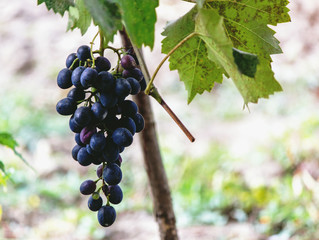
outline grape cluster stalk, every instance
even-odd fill
[[[75,133],[75,140],[76,144],[72,150],[72,158],[82,166],[97,165],[96,174],[98,175],[96,180],[89,179],[84,181],[80,186],[80,192],[84,195],[90,195],[88,202],[88,208],[92,211],[97,211],[97,217],[100,224],[105,227],[111,226],[114,222],[116,218],[116,212],[114,208],[111,204],[119,204],[123,198],[123,193],[119,185],[122,179],[122,173],[121,169],[122,159],[120,154],[124,151],[124,149],[132,144],[134,134],[142,131],[144,127],[144,120],[142,115],[138,111],[138,107],[134,101],[127,99],[128,95],[135,95],[146,89],[146,83],[143,74],[136,66],[136,61],[131,55],[127,54],[121,56],[120,63],[122,71],[118,71],[118,66],[116,71],[110,72],[111,64],[109,60],[103,56],[94,57],[92,49],[88,45],[83,45],[78,48],[76,53],[71,53],[66,60],[66,67],[61,70],[57,77],[57,84],[60,88],[65,89],[71,88],[68,93],[66,98],[61,99],[56,106],[57,112],[62,115],[70,115],[69,126],[71,131]],[[103,205],[103,198],[107,200]]]

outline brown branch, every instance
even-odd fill
[[[139,134],[141,141],[144,158],[144,163],[149,181],[153,198],[154,210],[154,215],[159,227],[161,240],[178,240],[175,216],[173,209],[171,195],[165,170],[163,164],[158,143],[153,113],[149,97],[142,92],[133,98],[138,104],[140,113],[143,115],[145,122],[145,129]],[[132,45],[128,36],[124,30],[120,32],[123,45],[126,50],[131,49]],[[149,82],[149,74],[143,71],[145,77]]]

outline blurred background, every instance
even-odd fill
[[[284,90],[243,110],[243,100],[231,80],[225,79],[223,85],[216,85],[213,91],[196,97],[191,104],[187,106],[187,93],[176,72],[170,72],[167,62],[162,68],[155,82],[163,97],[197,139],[191,144],[162,108],[152,99],[163,159],[170,183],[179,232],[181,239],[224,240],[234,239],[257,240],[310,240],[319,239],[319,143],[319,73],[318,69],[319,41],[319,2],[315,0],[296,0],[289,4],[292,22],[273,27],[281,44],[284,54],[273,56],[273,69]],[[0,239],[69,239],[73,240],[159,239],[157,225],[152,215],[152,202],[143,163],[138,136],[122,156],[124,177],[121,186],[124,192],[123,202],[115,207],[118,213],[116,222],[109,228],[100,228],[95,214],[87,209],[87,198],[79,193],[79,187],[82,181],[95,177],[95,167],[81,167],[71,158],[71,150],[74,144],[73,136],[68,127],[68,118],[58,115],[55,110],[56,102],[67,95],[67,90],[58,89],[55,77],[64,66],[67,55],[75,51],[80,45],[89,44],[97,30],[93,26],[83,38],[79,31],[66,32],[67,18],[48,12],[44,5],[36,6],[36,0],[0,0],[0,77],[1,81],[0,132],[10,132],[19,144],[18,150],[35,170],[27,166],[8,148],[0,146],[0,159],[5,165],[7,175],[0,171]],[[146,60],[151,74],[163,57],[160,51],[162,37],[161,33],[167,21],[175,19],[189,10],[193,5],[177,0],[161,0],[157,9],[156,42],[153,50],[145,49]],[[105,54],[115,63],[115,58],[110,51]],[[114,46],[119,46],[119,38],[115,38]]]

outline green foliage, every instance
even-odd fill
[[[135,43],[138,47],[142,47],[142,44],[149,46],[153,49],[154,39],[154,31],[156,19],[156,15],[155,8],[159,5],[158,0],[129,0],[131,1],[123,0],[115,0],[119,5],[121,10],[123,22],[126,29],[131,39],[131,41]]]
[[[113,38],[117,31],[122,29],[121,17],[118,6],[114,3],[111,2],[113,1],[105,0],[89,0],[91,1],[86,1],[84,2],[87,8],[90,13],[95,24],[99,26],[103,33],[106,38],[107,42],[112,42]]]
[[[62,15],[60,16],[63,16],[65,12],[69,10],[69,7],[74,5],[74,0],[38,0],[37,4],[39,5],[43,3],[45,3],[46,6],[49,11],[51,9],[55,12],[53,13],[58,13]]]
[[[75,7],[72,7],[72,5],[69,9],[69,21],[68,23],[67,30],[74,30],[75,28],[79,28],[81,32],[82,35],[84,35],[88,29],[91,24],[91,20],[92,21],[90,13],[88,11],[85,6],[84,0],[76,0]]]
[[[279,84],[274,78],[270,65],[271,61],[270,54],[281,52],[278,42],[273,36],[274,32],[266,26],[270,24],[276,25],[279,22],[289,21],[289,16],[286,12],[285,2],[281,3],[280,7],[272,2],[249,2],[244,4],[237,2],[223,1],[220,5],[217,1],[207,3],[202,7],[199,5],[182,17],[169,25],[162,34],[167,37],[163,40],[162,53],[167,53],[171,50],[180,42],[192,33],[196,37],[200,37],[204,42],[207,49],[208,59],[214,62],[216,66],[208,64],[207,68],[211,69],[215,68],[216,75],[224,74],[231,77],[244,99],[245,105],[249,102],[256,103],[259,98],[268,98],[269,95],[282,90]],[[189,73],[187,73],[189,66],[189,62],[180,61],[180,56],[184,55],[185,49],[179,47],[170,57],[170,66],[171,70],[178,69],[181,80],[185,83],[186,88],[189,92],[188,102],[191,102],[194,97],[197,93],[201,94],[203,89],[192,89],[191,87],[195,82],[199,83],[202,79],[196,76],[189,82]],[[196,45],[188,44],[188,52],[192,52],[197,49]],[[212,79],[208,76],[206,82],[216,81],[216,77]],[[210,91],[214,85],[212,83],[210,87],[204,88],[204,90]],[[208,69],[201,68],[204,74],[208,75]],[[233,47],[240,49],[233,55]],[[282,14],[278,16],[276,12],[281,10]],[[244,30],[248,29],[250,34],[245,34]],[[245,59],[245,64],[241,61],[237,59]],[[188,26],[183,27],[181,23]],[[246,51],[251,53],[242,52]]]

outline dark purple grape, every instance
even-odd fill
[[[122,115],[129,117],[134,117],[136,114],[138,110],[138,108],[135,102],[134,102],[130,100],[127,100],[123,101],[123,102],[119,104],[120,109],[121,107]]]
[[[128,70],[125,69],[122,73],[122,76],[125,78],[132,77],[136,79],[136,80],[140,82],[144,76],[140,69],[136,68]]]
[[[85,195],[89,195],[95,192],[96,187],[96,183],[92,180],[85,180],[80,186],[80,190],[81,194]]]
[[[130,84],[126,79],[122,78],[118,78],[115,82],[115,86],[114,89],[115,94],[119,97],[123,97],[124,98],[130,94],[132,89]]]
[[[69,68],[70,68],[74,61],[77,57],[75,53],[70,53],[72,54],[69,54],[66,60],[66,67]],[[79,62],[77,61],[73,67],[74,68],[78,67],[79,66]]]
[[[80,106],[74,113],[74,119],[75,123],[79,125],[80,126],[88,126],[92,120],[93,116],[93,114],[90,108],[88,107]]]
[[[119,121],[119,127],[127,128],[132,134],[133,136],[136,132],[136,126],[134,120],[132,118],[123,116]]]
[[[101,208],[103,204],[103,200],[102,199],[98,193],[93,193],[88,200],[88,208],[92,211],[97,211]]]
[[[118,123],[119,119],[114,115],[110,115],[110,114],[104,119],[103,123],[105,124],[106,129],[110,130],[114,130],[118,127]]]
[[[106,58],[102,56],[100,56],[96,58],[95,61],[96,70],[99,72],[103,71],[107,71],[111,69],[111,65],[110,61]]]
[[[76,103],[70,99],[68,98],[64,98],[59,101],[56,106],[56,110],[59,114],[64,115],[71,115],[76,111],[77,107]]]
[[[133,57],[129,55],[126,55],[122,57],[121,60],[121,64],[123,68],[128,70],[131,69],[135,68],[136,67],[136,63],[134,58]]]
[[[101,164],[101,160],[100,162],[98,158],[99,156],[99,152],[94,151],[90,146],[91,145],[87,144],[86,147],[87,152],[92,156],[91,160],[93,164],[94,161],[96,164],[97,165]]]
[[[82,147],[86,146],[85,145],[81,140],[80,137],[80,133],[76,133],[75,136],[75,142]]]
[[[63,68],[58,74],[57,79],[57,85],[62,89],[66,89],[71,87],[72,85],[71,77],[72,73],[72,71],[67,68]]]
[[[82,66],[80,66],[75,69],[74,69],[72,73],[71,78],[72,83],[75,87],[83,89],[81,88],[83,88],[81,84],[80,78],[82,73],[86,68]]]
[[[77,55],[80,61],[84,62],[85,61],[88,59],[91,59],[91,56],[90,47],[86,45],[84,45],[80,46],[77,50]]]
[[[111,226],[114,222],[116,218],[116,213],[115,209],[111,206],[106,205],[101,207],[98,212],[98,220],[101,225],[105,227]]]
[[[97,80],[93,83],[93,86],[99,90],[101,92],[108,92],[113,91],[114,87],[115,80],[112,74],[106,71],[102,71],[100,72],[99,72]]]
[[[98,152],[102,152],[106,145],[106,139],[103,132],[100,132],[93,134],[90,140],[90,146],[94,151]]]
[[[76,102],[81,100],[85,99],[85,93],[82,89],[78,88],[72,88],[69,92],[67,96],[67,98],[68,98]]]
[[[104,92],[100,94],[100,101],[105,108],[110,108],[116,105],[118,101],[118,98],[114,95],[116,94],[110,93],[106,93]]]
[[[131,89],[132,89],[130,94],[133,95],[134,95],[138,94],[141,90],[141,86],[139,82],[134,78],[133,77],[129,77],[128,79],[127,77],[127,81],[130,83]]]
[[[93,126],[87,126],[89,127],[85,127],[81,130],[80,135],[80,139],[81,141],[84,145],[89,144],[90,140],[92,135],[96,133],[96,128]]]
[[[133,118],[134,121],[136,126],[136,131],[137,133],[142,131],[143,130],[145,125],[143,116],[139,113],[137,113]]]
[[[96,171],[96,173],[99,178],[102,177],[103,169],[103,164],[99,165]]]
[[[92,162],[92,160],[93,156],[88,153],[86,149],[86,147],[80,147],[82,148],[78,151],[77,158],[77,159],[80,165],[85,166],[89,166]]]
[[[133,140],[133,136],[131,132],[128,129],[124,128],[118,128],[113,132],[112,137],[112,138],[115,144],[119,145],[117,146],[122,146],[126,147],[132,144]]]
[[[134,59],[137,65],[139,65],[139,62],[137,58],[133,48],[129,48],[131,49],[128,49],[127,54],[132,56]]]
[[[118,204],[122,201],[123,197],[123,193],[119,185],[110,185],[109,188],[109,201],[114,204]]]
[[[83,127],[78,125],[79,124],[76,124],[74,120],[74,116],[72,116],[69,121],[69,126],[71,131],[75,133],[80,133]]]
[[[86,68],[82,73],[80,77],[80,80],[81,84],[85,90],[86,89],[89,88],[96,80],[98,76],[98,72],[94,69],[90,68]]]
[[[120,168],[117,164],[113,163],[111,164],[109,164],[104,168],[103,173],[103,177],[104,181],[110,185],[116,185],[120,183],[122,179],[122,172]]]
[[[103,107],[103,106],[100,102],[96,102],[92,105],[91,109],[96,120],[99,121],[103,121],[106,117],[108,113],[108,112],[107,108]]]
[[[106,140],[106,145],[103,151],[103,157],[104,161],[109,162],[107,163],[111,163],[117,160],[115,159],[118,159],[119,155],[119,149],[118,145],[116,145],[110,137],[107,137]]]
[[[72,150],[72,155],[73,159],[77,161],[77,155],[79,151],[81,148],[81,146],[79,145],[75,145]]]

